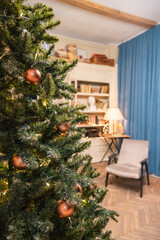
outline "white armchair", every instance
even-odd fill
[[[148,162],[148,161],[149,141],[142,140],[124,139],[121,148],[118,159],[117,157],[118,156],[114,154],[109,157],[109,162],[107,167],[106,168],[107,172],[106,181],[106,185],[107,187],[109,175],[110,173],[115,175],[118,176],[126,178],[139,179],[141,183],[140,193],[140,197],[142,197],[143,189],[143,179],[144,165],[147,175],[147,181],[149,186]],[[110,164],[112,163],[110,162],[114,160],[115,160],[115,163]]]

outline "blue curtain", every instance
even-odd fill
[[[118,96],[119,106],[123,114],[125,119],[127,119],[126,132],[129,136],[130,134],[132,139],[138,139],[149,140],[149,172],[160,176],[160,24],[152,29],[129,41],[120,45],[119,48],[118,71]]]

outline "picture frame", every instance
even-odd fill
[[[81,49],[77,49],[77,52],[78,58],[81,62],[82,61],[87,58],[87,54],[86,50]]]

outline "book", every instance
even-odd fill
[[[108,93],[109,87],[108,85],[104,85],[106,86],[102,86],[101,89],[101,93]]]
[[[99,88],[97,87],[91,87],[91,93],[99,93]]]
[[[90,85],[86,85],[86,92],[89,93],[90,93]]]
[[[80,92],[83,92],[81,93],[86,92],[86,84],[80,84]]]

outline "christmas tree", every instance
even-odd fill
[[[110,239],[111,231],[102,231],[110,219],[115,219],[117,214],[113,211],[102,208],[100,204],[106,193],[106,189],[101,189],[96,186],[95,179],[98,175],[91,164],[91,157],[82,153],[91,143],[81,141],[84,131],[77,127],[77,123],[85,121],[86,117],[83,113],[84,106],[70,106],[70,100],[76,92],[75,88],[65,81],[66,75],[76,64],[77,60],[69,63],[61,59],[52,60],[51,56],[58,38],[48,33],[58,25],[61,21],[55,21],[53,12],[51,7],[38,3],[33,6],[24,5],[23,0],[1,0],[0,9],[0,129],[0,225],[0,239],[23,240],[45,240],[49,239],[56,240],[77,240]],[[49,45],[48,49],[43,48],[44,43]]]

